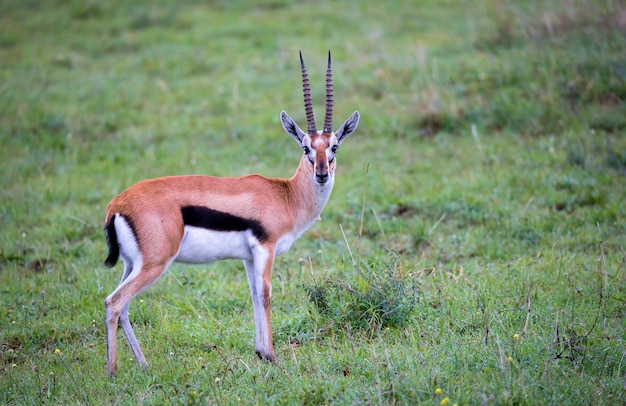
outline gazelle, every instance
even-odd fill
[[[333,94],[331,58],[329,51],[326,78],[325,120],[322,132],[316,129],[311,99],[308,75],[300,52],[305,111],[307,119],[307,132],[303,131],[283,110],[280,115],[283,128],[296,140],[304,152],[294,175],[289,179],[269,178],[258,175],[225,178],[205,176],[175,176],[144,180],[130,187],[111,201],[106,210],[105,231],[109,248],[106,265],[113,267],[120,256],[125,266],[120,284],[105,300],[106,318],[107,365],[109,376],[114,376],[117,369],[117,331],[119,322],[137,361],[143,367],[147,363],[129,320],[128,309],[130,301],[159,278],[173,262],[200,264],[225,259],[240,259],[244,262],[253,303],[256,332],[255,346],[257,355],[262,359],[276,363],[271,334],[270,315],[271,275],[275,256],[284,253],[301,234],[319,219],[332,191],[335,174],[337,149],[345,139],[355,131],[359,120],[359,113],[355,111],[336,131],[332,132]]]

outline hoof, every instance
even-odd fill
[[[269,362],[273,364],[278,364],[277,359],[274,353],[268,354],[264,354],[261,352],[257,350],[256,353],[257,355],[261,360]]]

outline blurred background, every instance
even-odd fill
[[[626,3],[617,0],[353,1],[18,1],[0,1],[0,331],[2,343],[1,398],[6,404],[48,403],[159,403],[174,399],[186,404],[253,403],[441,403],[619,403],[624,401],[623,309],[626,286],[624,269],[626,142]],[[127,187],[144,178],[183,174],[292,176],[302,152],[279,125],[281,109],[305,126],[298,52],[302,51],[310,76],[313,101],[320,125],[323,110],[326,57],[330,49],[333,59],[336,128],[356,109],[362,113],[360,127],[340,148],[336,187],[322,218],[275,266],[274,328],[276,344],[286,375],[254,359],[251,307],[242,265],[234,261],[199,267],[176,267],[133,305],[132,317],[149,360],[156,362],[152,374],[143,375],[130,361],[120,365],[127,378],[111,384],[104,376],[103,299],[116,285],[122,270],[102,267],[107,252],[101,227],[107,202]]]

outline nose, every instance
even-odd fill
[[[316,178],[318,183],[320,184],[324,184],[328,181],[329,175],[326,173],[322,173],[324,174],[316,174]]]
[[[328,181],[329,177],[328,170],[328,166],[327,161],[323,158],[325,158],[324,155],[320,155],[322,156],[318,156],[317,166],[315,171],[316,179],[319,185],[320,184],[324,184]]]

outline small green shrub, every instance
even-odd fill
[[[338,326],[348,325],[357,330],[367,330],[371,331],[383,328],[400,326],[407,322],[417,303],[419,290],[418,281],[412,274],[405,274],[397,258],[393,256],[389,259],[377,260],[363,267],[353,277],[336,277],[319,281],[305,287],[309,299],[321,316],[331,324]]]

